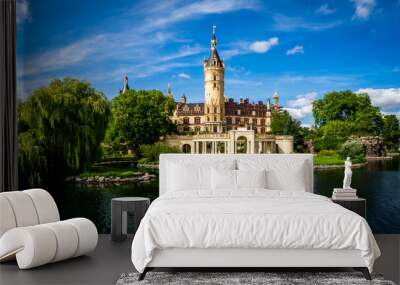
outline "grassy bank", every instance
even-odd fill
[[[121,178],[133,176],[135,172],[139,171],[137,170],[136,170],[131,167],[119,167],[107,166],[103,166],[101,167],[92,167],[89,171],[81,173],[79,176],[81,178],[85,178],[97,176],[110,177],[121,177]]]
[[[338,154],[333,154],[329,155],[323,154],[318,154],[314,156],[314,165],[343,165],[345,160]],[[359,156],[356,157],[351,159],[353,164],[363,163],[366,162],[366,158]]]

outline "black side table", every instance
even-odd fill
[[[134,218],[134,231],[136,232],[141,220],[145,214],[150,204],[150,199],[141,197],[122,197],[118,198],[113,198],[111,201],[111,231],[112,241],[122,241],[126,239],[127,235],[127,212],[133,212]]]
[[[366,218],[366,199],[362,198],[355,198],[353,199],[332,199],[333,202],[338,204],[345,208],[350,210],[356,213],[364,218]]]

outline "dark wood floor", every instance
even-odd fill
[[[124,242],[118,243],[111,242],[109,235],[100,235],[97,249],[92,253],[87,256],[80,257],[73,259],[28,270],[19,270],[15,262],[4,263],[0,265],[0,285],[19,284],[115,284],[121,274],[125,272],[133,272],[134,268],[131,262],[130,255],[131,237]],[[385,278],[393,281],[396,283],[400,283],[400,235],[375,235],[376,239],[382,251],[382,255],[375,263],[375,272],[383,274]]]

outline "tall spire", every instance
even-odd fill
[[[214,24],[212,27],[212,37],[210,43],[211,43],[210,54],[208,58],[209,59],[204,60],[205,66],[212,67],[210,66],[220,67],[224,64],[223,63],[218,54],[216,46],[217,46],[217,38],[215,33],[216,29],[216,27]]]
[[[217,41],[216,35],[215,33],[216,29],[216,25],[213,25],[212,28],[213,28],[212,32],[213,30],[213,35],[211,41],[211,47],[212,51],[214,49],[216,49]]]
[[[167,85],[167,96],[172,99],[173,99],[173,97],[170,84],[169,82]]]
[[[128,82],[128,77],[125,73],[124,79],[124,83],[123,88],[121,91],[121,93],[125,93],[129,90],[130,90]]]

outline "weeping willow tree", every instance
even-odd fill
[[[45,185],[54,182],[63,181],[66,176],[72,175],[84,170],[94,161],[98,160],[101,156],[101,150],[100,143],[103,141],[110,114],[109,104],[105,96],[100,92],[91,87],[89,83],[70,78],[64,78],[63,80],[55,79],[47,86],[37,89],[24,101],[19,103],[18,113],[19,173],[19,179],[20,187],[27,187]]]

